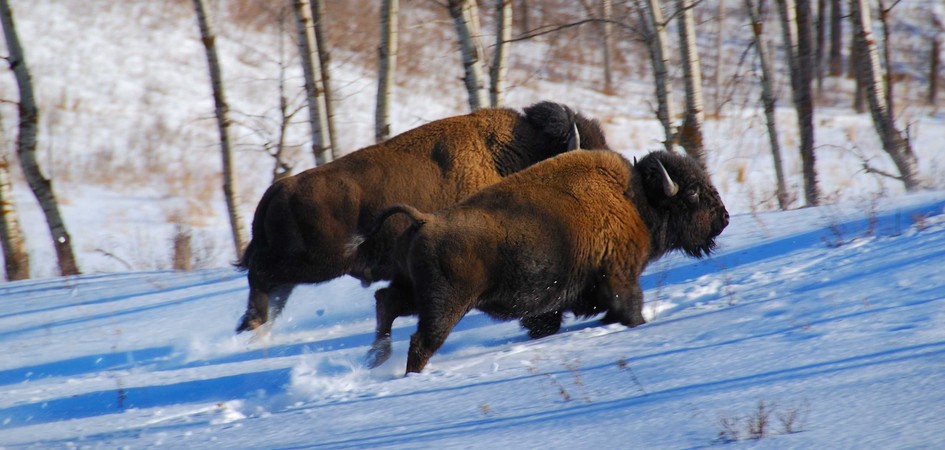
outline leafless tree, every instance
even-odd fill
[[[744,0],[745,7],[751,17],[755,48],[761,70],[761,79],[762,89],[761,96],[765,114],[776,177],[777,187],[776,195],[780,209],[785,210],[790,206],[790,197],[787,191],[783,168],[776,117],[776,96],[774,92],[772,76],[774,75],[767,49],[767,43],[764,37],[764,20],[761,13],[765,0],[758,0],[757,7],[752,0]]]
[[[930,15],[933,27],[931,43],[929,73],[929,82],[927,98],[927,103],[933,107],[937,107],[936,103],[941,60],[941,53],[943,41],[945,41],[945,5],[931,6]]]
[[[317,165],[321,165],[332,161],[333,157],[328,128],[327,112],[325,104],[321,67],[316,61],[318,57],[316,38],[308,0],[287,0],[291,3],[296,22],[299,52],[305,81],[305,89],[309,113],[309,119],[312,135],[312,149]]]
[[[215,35],[209,22],[203,0],[193,0],[199,28],[207,59],[215,106],[215,114],[218,127],[221,148],[223,177],[223,189],[229,217],[233,242],[237,258],[241,257],[247,242],[246,234],[239,209],[239,200],[235,183],[235,171],[233,167],[233,158],[229,135],[229,128],[230,122],[228,115],[229,108],[225,98],[221,70],[215,44]]]
[[[36,157],[37,135],[39,112],[34,100],[32,80],[21,44],[15,26],[14,18],[8,0],[0,0],[0,18],[9,54],[7,59],[18,86],[20,98],[19,105],[19,131],[17,137],[16,147],[23,171],[29,185],[44,212],[56,252],[61,276],[76,275],[80,273],[72,248],[72,242],[60,212],[57,200],[50,180],[43,175]]]
[[[25,238],[22,232],[13,195],[13,189],[8,160],[5,155],[0,157],[0,242],[3,252],[6,280],[11,281],[27,279],[30,277],[29,255],[25,243]]]
[[[829,75],[835,77],[841,76],[843,72],[843,65],[842,52],[843,48],[842,25],[843,18],[842,9],[842,4],[843,0],[830,0],[830,32],[829,69]]]
[[[641,26],[642,36],[648,47],[654,74],[654,81],[657,100],[657,117],[663,127],[665,136],[664,145],[667,151],[674,151],[676,137],[676,129],[673,123],[674,117],[672,95],[672,84],[668,73],[669,55],[667,48],[666,25],[659,0],[636,0]]]
[[[804,182],[805,199],[809,207],[819,204],[819,190],[815,165],[814,142],[813,103],[811,89],[814,66],[814,54],[812,46],[810,0],[787,0],[777,0],[785,44],[785,52],[790,70],[793,102],[797,113],[798,127],[800,135],[800,150]]]
[[[680,47],[686,94],[684,121],[678,131],[678,142],[690,156],[694,158],[705,168],[707,164],[703,138],[703,127],[704,119],[701,65],[696,45],[695,24],[692,9],[694,0],[677,0],[678,27],[680,42]]]
[[[851,12],[851,19],[855,32],[855,49],[858,53],[859,67],[857,71],[864,87],[874,125],[885,150],[889,154],[901,175],[893,177],[903,182],[907,190],[914,191],[921,187],[918,176],[917,161],[908,139],[896,128],[893,110],[889,105],[883,86],[882,70],[876,46],[876,41],[872,31],[870,7],[865,0],[850,0]],[[883,173],[867,166],[866,169],[879,173]]]
[[[469,104],[472,111],[487,106],[486,91],[484,85],[484,75],[482,59],[482,47],[479,41],[481,35],[478,14],[478,8],[474,0],[449,0],[448,8],[453,21],[458,38],[459,48],[465,71],[464,79],[468,95]]]
[[[493,107],[499,107],[503,106],[504,101],[506,81],[508,69],[508,43],[511,38],[513,15],[512,0],[496,0],[496,40],[492,63],[490,70],[490,102]]]
[[[378,87],[375,114],[375,142],[380,142],[388,138],[391,132],[391,127],[389,109],[394,74],[396,70],[398,41],[398,14],[399,4],[398,0],[382,0],[380,14],[381,39],[378,49],[379,56],[378,67]]]
[[[824,65],[824,51],[826,46],[827,12],[827,0],[817,0],[816,29],[816,39],[814,60],[815,68],[815,75],[817,83],[817,91],[819,97],[823,91]]]
[[[333,160],[341,156],[341,151],[338,140],[338,136],[335,131],[334,97],[331,85],[331,76],[329,43],[325,31],[325,22],[326,18],[324,0],[311,0],[310,4],[312,15],[319,63],[323,90],[322,94],[325,105],[327,127]]]

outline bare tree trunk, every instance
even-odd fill
[[[811,31],[810,0],[799,0],[795,6],[794,0],[777,0],[785,43],[786,53],[789,63],[794,106],[797,112],[798,127],[800,135],[800,151],[802,162],[802,169],[805,185],[805,199],[809,207],[819,204],[819,192],[815,164],[814,141],[813,106],[811,90],[813,70],[813,55]]]
[[[884,84],[886,92],[886,103],[891,115],[895,115],[894,86],[894,81],[889,44],[890,38],[890,30],[888,24],[888,16],[890,10],[886,8],[884,0],[878,0],[879,14],[880,21],[883,32],[883,42],[882,51],[886,69],[884,77]]]
[[[882,70],[877,52],[871,25],[870,9],[865,0],[850,0],[851,18],[855,33],[855,49],[859,54],[859,68],[858,73],[862,79],[873,122],[885,150],[890,156],[900,172],[899,178],[904,184],[908,191],[918,190],[921,186],[918,178],[917,161],[908,139],[895,127],[894,114],[884,97],[882,77]]]
[[[25,240],[19,221],[12,189],[12,181],[9,169],[9,163],[5,156],[0,156],[0,243],[3,251],[6,280],[10,281],[21,280],[30,278],[29,254],[26,249]]]
[[[317,165],[321,165],[332,161],[332,154],[328,133],[327,113],[323,96],[324,90],[321,84],[322,80],[320,66],[316,64],[318,46],[311,16],[311,11],[306,0],[290,0],[296,20],[299,50],[305,82],[305,86],[312,136],[312,149]]]
[[[674,115],[672,99],[672,87],[668,71],[669,55],[666,46],[666,25],[659,0],[637,0],[637,6],[640,17],[641,27],[644,31],[644,38],[648,47],[654,74],[654,81],[657,100],[657,117],[663,127],[665,139],[663,143],[667,151],[673,151],[677,137],[673,121]]]
[[[760,64],[762,75],[761,81],[762,87],[761,97],[764,107],[777,184],[776,194],[780,210],[787,210],[790,204],[790,198],[786,187],[776,117],[776,95],[774,94],[772,77],[774,73],[771,66],[763,30],[764,22],[760,13],[765,0],[760,0],[757,9],[753,4],[753,0],[743,0],[751,18],[756,52]]]
[[[508,42],[511,38],[512,26],[512,17],[513,11],[512,4],[512,0],[496,0],[496,41],[492,65],[490,69],[490,102],[493,107],[499,107],[503,106],[508,68]]]
[[[239,201],[235,184],[235,172],[232,161],[232,150],[230,144],[228,132],[230,122],[227,116],[228,112],[228,105],[225,99],[221,71],[215,45],[215,36],[209,23],[204,5],[203,0],[193,0],[201,36],[206,52],[215,105],[215,112],[220,138],[222,161],[223,190],[227,206],[233,241],[237,258],[241,257],[247,243],[246,234],[239,209]]]
[[[695,159],[705,168],[707,164],[702,131],[704,120],[701,65],[697,51],[694,20],[692,10],[693,0],[677,0],[676,4],[680,14],[678,26],[680,41],[680,45],[686,92],[686,108],[683,123],[678,132],[678,141],[688,154]]]
[[[715,48],[716,52],[715,57],[715,62],[716,66],[714,76],[714,95],[713,95],[716,114],[720,114],[722,106],[724,100],[721,98],[723,90],[722,88],[723,80],[722,70],[723,62],[723,50],[725,30],[725,0],[718,0],[717,11],[717,16],[716,18],[718,26],[716,37]]]
[[[829,66],[829,75],[835,77],[841,76],[843,72],[843,67],[842,52],[843,48],[842,29],[842,0],[830,0],[831,4]]]
[[[390,100],[393,82],[393,76],[396,70],[398,42],[398,14],[399,4],[398,0],[382,0],[380,13],[381,39],[378,49],[379,57],[378,64],[378,87],[375,114],[375,142],[381,142],[390,137],[391,130],[390,115]]]
[[[335,119],[333,101],[333,92],[331,88],[331,82],[330,57],[329,44],[324,32],[325,11],[324,0],[311,0],[310,4],[314,26],[315,39],[317,46],[317,50],[323,90],[322,95],[325,105],[327,128],[327,140],[330,144],[332,155],[332,159],[336,159],[341,156],[341,150],[337,138],[338,136],[335,131]]]
[[[816,31],[816,38],[814,62],[815,64],[815,73],[817,84],[817,92],[819,98],[823,91],[824,65],[824,51],[826,46],[827,0],[817,0]]]
[[[615,52],[613,14],[613,9],[612,0],[602,0],[601,5],[603,20],[603,51],[604,73],[604,93],[611,95],[614,93],[613,80],[613,56]]]
[[[0,18],[9,53],[8,62],[18,84],[20,99],[18,106],[19,114],[19,130],[17,138],[17,151],[24,174],[31,189],[38,201],[45,215],[57,255],[60,272],[62,276],[75,275],[80,273],[71,245],[71,239],[61,215],[51,182],[43,176],[36,158],[38,120],[39,114],[34,98],[31,77],[16,30],[12,11],[7,0],[0,0]]]
[[[941,57],[942,42],[945,41],[945,7],[938,7],[932,6],[930,13],[933,26],[933,35],[931,44],[931,48],[929,72],[929,84],[927,98],[927,103],[937,110],[937,96]]]
[[[520,25],[521,30],[519,34],[524,35],[531,31],[530,17],[529,10],[529,0],[516,0],[515,3],[519,5],[519,13],[515,16],[520,18]]]
[[[449,0],[449,9],[458,37],[459,47],[463,62],[465,73],[464,79],[468,94],[469,104],[472,111],[487,106],[487,101],[481,57],[482,51],[479,42],[480,35],[479,28],[478,9],[474,0]]]

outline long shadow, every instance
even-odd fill
[[[898,235],[914,223],[913,217],[930,213],[939,214],[945,206],[945,200],[910,207],[871,218],[856,219],[803,233],[765,242],[757,245],[728,252],[719,253],[707,259],[677,266],[660,272],[644,274],[640,279],[644,289],[649,289],[659,284],[671,284],[685,282],[707,274],[746,265],[752,264],[802,248],[825,244],[838,236],[858,236],[870,231],[875,235]]]
[[[91,417],[122,412],[130,408],[147,408],[186,403],[206,403],[221,402],[256,395],[262,390],[267,394],[281,392],[290,381],[291,368],[278,369],[206,379],[194,380],[172,384],[123,388],[116,379],[116,389],[87,393],[74,396],[19,405],[0,410],[0,423],[4,423],[7,428]]]
[[[11,369],[0,371],[0,386],[11,384],[37,380],[50,377],[71,376],[95,372],[129,369],[168,360],[173,354],[175,350],[170,346],[163,346],[129,351],[83,356],[30,366]]]

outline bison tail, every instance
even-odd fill
[[[387,219],[396,214],[406,214],[415,225],[421,225],[430,221],[433,215],[424,213],[409,205],[403,204],[398,204],[389,207],[377,215],[372,221],[368,223],[366,229],[359,226],[359,232],[353,236],[347,245],[346,254],[350,256],[357,252],[358,248],[366,242],[371,239],[380,231]]]

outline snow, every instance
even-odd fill
[[[348,277],[297,289],[269,333],[233,335],[247,298],[246,276],[228,267],[233,257],[219,177],[219,159],[205,64],[190,6],[176,2],[102,2],[33,0],[12,2],[42,109],[39,160],[53,180],[84,276],[58,278],[42,214],[18,173],[14,188],[36,279],[0,283],[0,449],[13,448],[468,448],[925,448],[941,445],[945,399],[945,240],[944,115],[916,105],[903,106],[927,192],[906,195],[898,182],[862,172],[862,161],[889,172],[895,169],[880,147],[868,116],[835,106],[818,107],[816,143],[824,206],[775,212],[773,175],[761,111],[750,92],[705,125],[712,179],[733,215],[715,256],[700,261],[672,254],[651,265],[643,277],[647,324],[633,329],[570,318],[554,336],[532,341],[516,322],[495,322],[477,311],[465,316],[422,374],[403,377],[409,338],[417,321],[405,317],[394,324],[392,359],[372,371],[361,364],[374,335],[373,290]],[[258,151],[273,126],[278,66],[285,63],[290,90],[301,83],[288,51],[283,59],[271,34],[218,21],[218,40],[235,126],[242,212],[246,224],[271,175],[272,159]],[[551,70],[587,72],[583,67],[548,67],[552,58],[545,43],[527,42],[511,48],[529,67],[512,72],[508,103],[517,109],[545,98],[563,102],[601,120],[613,148],[631,157],[659,148],[660,126],[653,118],[646,79],[621,79],[619,95],[601,95],[590,82],[558,83],[539,74]],[[465,110],[460,66],[445,43],[422,49],[441,73],[399,81],[393,113],[395,133]],[[350,151],[373,141],[374,73],[341,50],[333,59],[341,144]],[[789,188],[801,196],[800,163],[793,114],[782,99],[779,115]],[[171,239],[179,223],[192,227],[199,271],[170,272]],[[296,172],[309,165],[303,119],[288,135]],[[13,105],[1,102],[4,134],[0,138],[10,149],[17,119]],[[770,419],[764,438],[752,439],[748,427],[762,417]],[[11,77],[0,77],[0,97],[15,98]],[[435,16],[415,18],[410,30],[437,25]],[[906,2],[917,24],[926,2]],[[845,96],[848,79],[827,86]],[[211,14],[227,14],[224,1]]]

